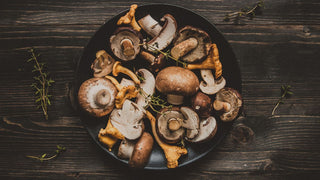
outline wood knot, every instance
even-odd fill
[[[276,168],[272,160],[268,159],[266,161],[261,164],[260,169],[261,171],[265,172],[269,172],[275,170]]]
[[[254,135],[254,134],[253,130],[249,127],[243,124],[244,123],[239,123],[234,126],[231,132],[231,138],[236,142],[242,144],[248,144],[252,142]]]

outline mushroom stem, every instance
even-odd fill
[[[163,150],[165,154],[165,156],[167,160],[167,167],[170,168],[176,168],[178,165],[178,160],[182,154],[183,155],[184,155],[188,153],[186,148],[181,148],[183,147],[169,145],[162,142],[159,137],[156,131],[156,120],[152,114],[148,111],[146,111],[146,115],[149,120],[152,127],[152,132],[156,141]]]
[[[183,102],[184,96],[180,95],[171,94],[167,94],[167,99],[168,103],[175,105],[181,105]]]
[[[124,55],[128,57],[133,56],[135,53],[134,47],[132,41],[129,39],[124,39],[119,43],[121,44],[121,48],[123,52]]]
[[[114,84],[118,91],[122,91],[120,90],[123,89],[124,85],[123,87],[114,77],[110,76],[105,76],[105,78],[110,80],[112,83],[113,84]]]
[[[183,56],[185,55],[192,50],[196,48],[198,44],[198,40],[196,38],[190,37],[192,38],[188,38],[188,39],[183,41],[175,46],[171,49],[171,54],[174,58],[178,59]]]
[[[221,111],[226,112],[230,111],[231,107],[231,105],[229,103],[217,100],[215,100],[213,104],[214,109],[218,111]]]
[[[160,32],[162,28],[162,27],[157,21],[152,18],[150,14],[147,15],[139,20],[138,21],[138,22],[144,31],[148,34],[153,37],[157,36]]]
[[[177,118],[172,118],[168,120],[168,129],[171,131],[175,131],[181,128],[182,124],[181,123],[181,119]]]
[[[140,57],[146,60],[151,64],[155,62],[155,56],[152,55],[152,54],[145,51],[141,51],[140,53]]]
[[[109,104],[111,99],[111,95],[110,92],[105,89],[100,90],[97,94],[96,93],[95,101],[98,106],[102,106],[102,107],[107,105]]]
[[[140,81],[134,73],[128,69],[120,65],[122,64],[118,61],[116,63],[115,61],[115,65],[114,63],[112,74],[115,76],[118,76],[119,73],[122,73],[127,75],[136,83],[134,84],[140,85]]]

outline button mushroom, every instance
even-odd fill
[[[156,49],[157,50],[162,50],[166,48],[172,41],[175,37],[177,29],[177,23],[175,19],[172,15],[168,14],[165,14],[161,19],[161,21],[165,21],[165,23],[162,28],[159,34],[153,38],[153,39],[148,42],[147,41],[147,46],[145,46],[145,49],[152,51]]]
[[[138,32],[129,27],[119,27],[110,38],[110,46],[112,51],[116,57],[122,60],[127,61],[135,59],[137,55],[140,51],[140,44],[142,39],[142,35]]]
[[[145,51],[141,51],[140,53],[140,57],[145,60],[149,62],[150,64],[150,69],[155,72],[157,72],[165,66],[166,62],[164,54],[160,54],[156,57],[150,53]]]
[[[126,138],[130,140],[134,140],[140,137],[143,131],[144,127],[142,119],[144,116],[145,110],[139,106],[135,103],[129,100],[126,100],[123,105],[122,109],[114,109],[110,115],[110,120],[112,125],[117,129],[118,129],[121,134]]]
[[[190,26],[186,26],[180,30],[178,36],[178,37],[174,43],[174,47],[171,50],[171,54],[174,58],[183,60],[184,61],[190,63],[202,60],[203,59],[209,54],[209,52],[211,45],[211,40],[209,35],[204,31],[198,28],[197,28]]]
[[[186,139],[189,141],[193,143],[203,143],[208,141],[212,139],[215,135],[217,131],[217,124],[215,118],[213,116],[209,116],[209,117],[200,121],[200,127],[198,135],[195,138],[191,139]]]
[[[191,103],[192,107],[194,110],[200,117],[205,118],[210,116],[213,109],[212,105],[212,101],[210,97],[207,95],[201,92],[197,92],[197,94],[191,99]]]
[[[172,144],[179,142],[180,142],[183,137],[185,131],[183,128],[179,128],[181,127],[180,123],[184,118],[183,114],[180,111],[178,107],[175,107],[170,110],[168,109],[164,109],[160,110],[161,114],[158,115],[157,120],[157,132],[158,134],[161,138],[163,140],[167,143]]]
[[[131,156],[134,149],[136,142],[134,141],[132,141],[125,139],[123,140],[122,140],[119,146],[118,152],[117,156],[122,159],[130,159]]]
[[[221,120],[226,122],[234,120],[238,115],[240,109],[242,105],[242,98],[238,91],[234,90],[236,89],[228,88],[222,88],[216,95],[216,99],[213,104],[213,106],[215,110],[220,112],[220,118]]]
[[[102,77],[107,75],[111,73],[112,71],[113,65],[115,61],[105,50],[101,50],[96,53],[96,58],[94,62],[92,63],[91,68],[94,72],[94,77]]]
[[[137,70],[137,73],[144,79],[140,85],[142,92],[138,94],[136,98],[136,102],[139,106],[144,107],[146,107],[148,104],[148,100],[150,100],[145,98],[150,98],[150,96],[154,94],[155,90],[155,79],[152,73],[146,69],[142,69],[144,68]]]
[[[186,148],[182,147],[169,145],[163,142],[159,137],[156,131],[156,120],[154,116],[148,111],[146,111],[146,115],[150,122],[152,128],[152,132],[156,141],[157,141],[158,145],[163,149],[165,156],[167,160],[167,167],[170,168],[176,168],[178,165],[178,160],[182,155],[186,155],[188,152]]]
[[[160,32],[162,28],[162,27],[156,20],[155,21],[149,13],[148,15],[147,15],[139,20],[138,21],[138,22],[142,28],[146,33],[152,37],[153,37],[157,36]]]
[[[144,132],[138,141],[135,145],[131,156],[129,162],[129,166],[131,167],[138,168],[142,168],[146,166],[148,162],[153,148],[153,144],[154,142],[153,138],[149,133],[145,132]]]
[[[117,89],[116,88],[109,80],[102,78],[91,78],[82,83],[82,84],[79,89],[78,94],[78,100],[81,107],[92,115],[96,117],[101,117],[106,115],[110,113],[112,110],[114,106],[115,102],[115,97],[117,93]]]
[[[136,5],[138,4],[132,4],[128,13],[125,13],[127,14],[123,16],[118,20],[117,25],[128,24],[132,26],[136,31],[140,31],[141,29],[139,25],[137,23],[135,17],[135,13],[138,6]]]
[[[216,93],[225,86],[226,82],[224,78],[222,77],[221,76],[219,80],[215,80],[214,76],[213,75],[211,70],[206,69],[202,69],[201,71],[200,69],[201,76],[203,79],[204,80],[200,82],[200,90],[206,94],[211,95],[215,94]]]
[[[184,120],[182,122],[182,127],[186,128],[186,139],[192,139],[196,137],[198,135],[199,131],[199,122],[200,120],[198,114],[190,108],[186,107],[181,107],[180,110],[181,112],[184,116]]]
[[[197,77],[192,71],[179,67],[173,66],[171,66],[164,69],[159,72],[156,78],[156,89],[162,93],[167,94],[167,100],[170,104],[179,105],[183,103],[183,100],[184,96],[190,96],[194,94],[198,91],[199,87],[199,81]]]

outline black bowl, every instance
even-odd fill
[[[176,6],[164,4],[153,4],[140,6],[136,9],[136,18],[137,20],[149,14],[158,21],[163,15],[168,13],[174,16],[178,24],[179,28],[189,25],[200,28],[208,33],[214,43],[216,43],[219,50],[220,60],[223,67],[223,76],[227,82],[226,86],[231,87],[237,90],[241,93],[241,83],[240,70],[234,54],[230,46],[226,40],[216,27],[203,17],[187,9]],[[99,50],[104,49],[111,55],[113,55],[108,45],[109,38],[117,27],[116,23],[119,18],[124,15],[127,11],[124,11],[106,22],[95,34],[91,39],[85,49],[79,62],[76,70],[75,87],[75,95],[77,95],[81,83],[90,78],[91,78],[93,73],[90,67],[95,58],[95,53]],[[203,144],[186,144],[188,154],[179,158],[179,167],[189,164],[203,157],[217,146],[222,139],[229,131],[232,126],[232,122],[226,123],[221,122],[217,117],[218,129],[214,138],[208,142]],[[92,138],[97,144],[101,148],[107,153],[127,166],[129,161],[120,159],[116,156],[117,148],[113,148],[111,152],[102,144],[98,140],[97,136],[100,128],[105,128],[107,117],[99,118],[95,118],[79,110],[80,117]],[[146,169],[155,169],[153,170],[167,169],[165,156],[161,148],[155,143],[149,162],[145,168]],[[147,123],[147,131],[150,128]],[[141,63],[141,67],[146,64]]]

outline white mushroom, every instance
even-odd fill
[[[135,103],[129,100],[125,100],[122,109],[114,109],[111,114],[110,117],[111,123],[114,127],[118,129],[121,134],[126,138],[130,140],[132,140],[136,139],[140,137],[143,131],[143,123],[142,119],[144,116],[145,110],[141,107]]]
[[[125,159],[130,159],[131,156],[135,146],[136,141],[132,141],[125,139],[123,140],[122,140],[119,146],[118,152],[117,156],[120,158]]]
[[[139,20],[138,22],[139,24],[146,33],[153,37],[157,36],[160,32],[162,28],[162,27],[156,20],[152,18],[150,14],[147,15]]]
[[[155,91],[155,78],[151,72],[146,69],[140,69],[137,71],[144,80],[141,82],[140,87],[141,88],[143,92],[142,92],[143,94],[138,93],[137,98],[136,102],[139,106],[144,107],[148,105],[148,100],[144,97],[147,97],[153,95]]]
[[[191,142],[196,143],[201,143],[206,142],[212,139],[215,135],[217,131],[217,124],[216,120],[213,116],[209,116],[209,117],[200,121],[200,127],[198,135],[195,138],[191,139],[187,139]]]
[[[221,76],[222,77],[218,80],[215,80],[211,70],[209,69],[200,69],[201,77],[202,77],[204,81],[201,81],[200,86],[201,91],[206,94],[212,95],[216,93],[225,86],[226,82],[224,78]]]
[[[135,85],[134,81],[131,80],[126,78],[122,78],[120,84],[121,85],[124,87],[131,86],[135,86]]]
[[[172,15],[168,14],[165,14],[161,19],[161,21],[165,21],[165,23],[159,34],[153,38],[153,39],[148,42],[147,41],[148,47],[145,46],[144,48],[152,51],[153,49],[161,50],[165,49],[172,41],[175,38],[177,30],[177,23],[175,19]],[[153,48],[148,48],[151,47]]]

